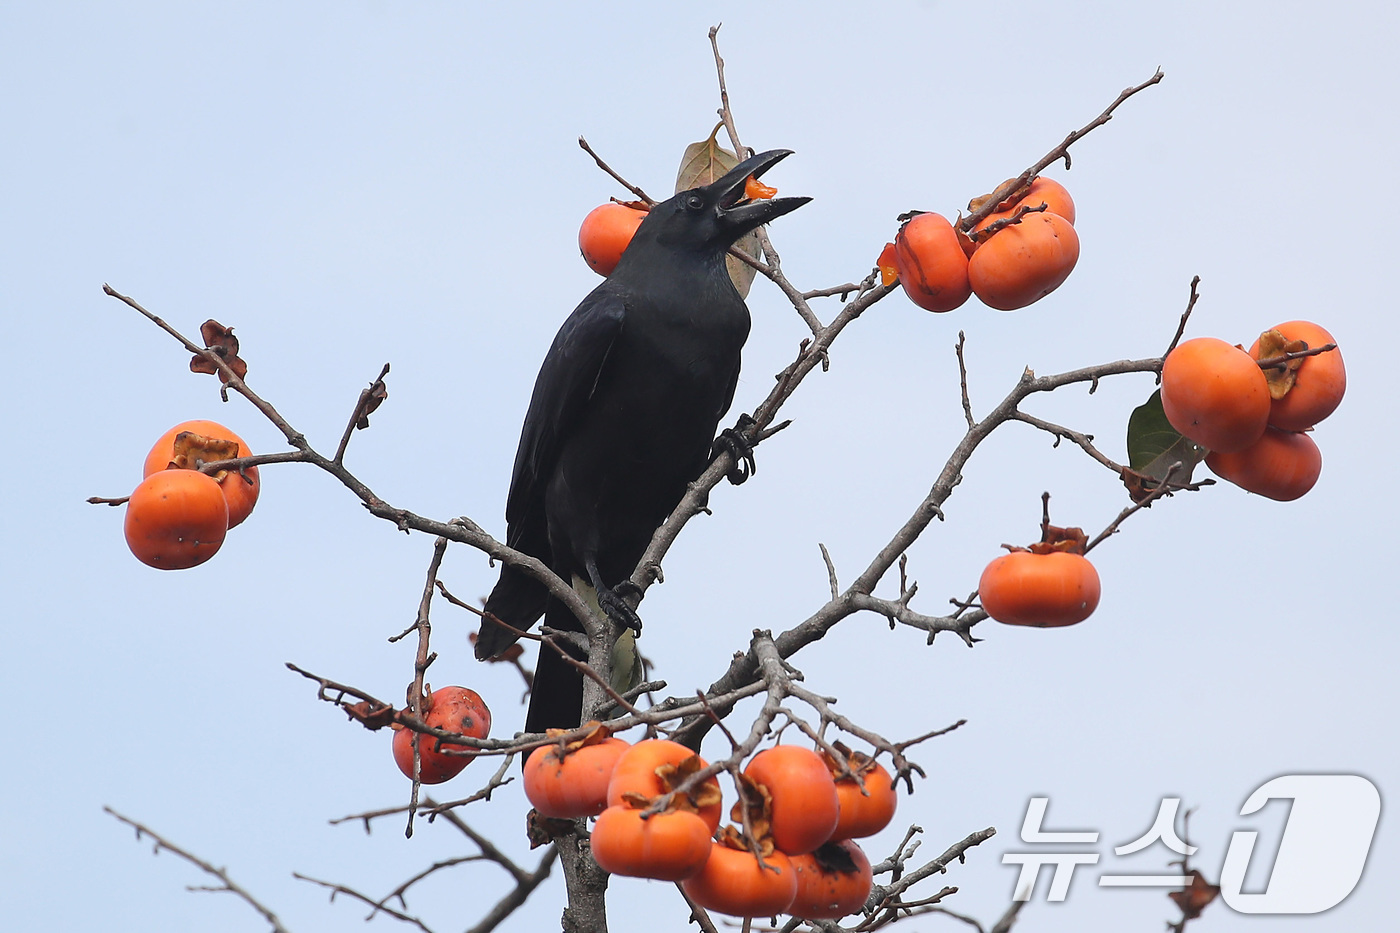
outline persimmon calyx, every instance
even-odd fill
[[[1031,186],[1039,176],[1033,176],[1026,179],[999,202],[993,210],[995,212],[1009,210],[1029,192]],[[997,190],[1017,180],[1013,177],[1006,180],[992,192],[972,198],[968,204],[969,212],[975,213],[988,203]]]
[[[841,754],[839,761],[829,754],[823,755],[834,781],[863,784],[865,776],[876,767],[877,763],[873,757],[851,749],[839,740],[832,742],[832,748]]]
[[[738,773],[736,780],[739,797],[731,808],[730,819],[736,824],[748,826],[755,840],[768,840],[768,844],[771,848],[772,798],[767,786],[758,782],[746,774]],[[743,848],[747,846],[732,846],[736,848]]]
[[[209,437],[190,431],[183,431],[174,437],[172,458],[167,469],[179,469],[198,470],[202,464],[238,458],[239,446],[238,441]],[[211,475],[217,481],[221,481],[229,471],[221,470]]]
[[[556,740],[556,745],[559,749],[559,757],[562,759],[588,746],[603,744],[613,735],[609,727],[597,720],[592,720],[579,727],[590,729],[585,735],[565,742],[562,737],[577,731],[577,729],[559,729],[551,728],[546,730],[546,736]]]
[[[663,794],[653,798],[636,792],[623,793],[624,801],[633,808],[642,808],[651,806],[661,797],[672,794],[692,776],[706,767],[699,755],[692,755],[676,764],[664,764],[657,767],[654,772],[665,789]],[[666,812],[678,809],[696,813],[705,808],[717,805],[722,799],[722,794],[716,782],[708,779],[684,794],[675,794]]]
[[[1278,400],[1286,396],[1296,382],[1296,375],[1303,362],[1303,358],[1294,358],[1275,364],[1262,367],[1271,399]],[[1288,340],[1277,328],[1262,332],[1259,338],[1259,359],[1264,360],[1309,349],[1308,343],[1303,340]]]
[[[776,850],[776,846],[771,836],[765,829],[761,835],[757,827],[753,827],[755,837],[751,840],[745,837],[742,829],[734,825],[730,825],[721,828],[716,835],[715,840],[717,844],[729,849],[753,854],[761,860],[772,855]]]
[[[1046,554],[1060,552],[1084,555],[1089,539],[1086,533],[1079,527],[1060,527],[1047,524],[1043,527],[1042,540],[1024,549],[1037,554]]]

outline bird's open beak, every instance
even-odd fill
[[[778,149],[759,153],[743,161],[723,177],[711,184],[718,194],[718,216],[725,226],[738,231],[735,238],[798,208],[812,199],[806,197],[791,197],[744,201],[745,182],[751,176],[759,178],[770,168],[792,153],[792,150]]]

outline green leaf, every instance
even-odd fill
[[[1183,463],[1184,473],[1180,471],[1173,479],[1175,483],[1189,483],[1194,467],[1204,459],[1206,450],[1183,436],[1171,426],[1162,407],[1160,390],[1156,390],[1145,403],[1134,410],[1130,416],[1127,428],[1127,446],[1130,468],[1160,482],[1174,463]]]

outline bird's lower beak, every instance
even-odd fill
[[[712,185],[718,190],[719,217],[725,225],[744,233],[792,211],[811,200],[805,196],[744,201],[745,183],[750,176],[757,178],[790,154],[791,150],[778,149],[759,153],[745,160]]]

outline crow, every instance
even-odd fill
[[[521,432],[506,508],[508,546],[539,559],[582,592],[591,587],[598,606],[616,623],[640,631],[640,620],[624,598],[636,592],[629,579],[654,533],[709,462],[717,444],[747,455],[733,431],[716,440],[716,427],[731,404],[739,375],[741,351],[750,330],[750,314],[726,270],[727,249],[750,231],[803,205],[809,197],[746,201],[745,179],[759,176],[791,153],[786,149],[754,154],[712,184],[687,190],[651,208],[611,275],[588,295],[561,326],[541,366]],[[541,648],[525,728],[529,732],[578,726],[582,710],[582,675],[554,652]],[[580,631],[580,622],[537,581],[506,563],[484,610],[517,629],[528,629],[543,615],[551,629]],[[498,656],[519,637],[488,619],[483,620],[474,651],[479,660]]]

